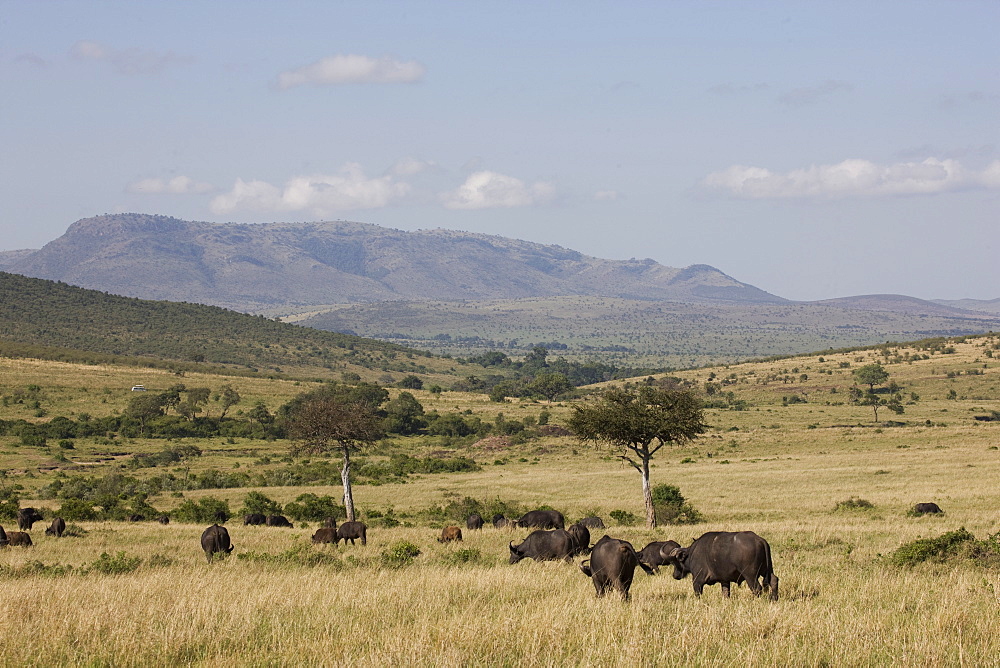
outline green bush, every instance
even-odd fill
[[[415,545],[406,541],[402,541],[391,546],[382,551],[380,558],[380,562],[383,567],[393,569],[399,569],[410,565],[416,557],[421,554],[420,549]]]
[[[871,510],[875,508],[873,503],[864,499],[852,496],[848,499],[837,503],[834,509],[835,512],[841,511],[864,510]]]
[[[92,504],[82,499],[69,498],[63,500],[61,505],[56,515],[61,517],[67,521],[93,521],[98,519],[99,514]]]
[[[683,496],[678,487],[667,484],[662,484],[654,487],[651,491],[655,516],[658,524],[696,524],[704,521],[703,517]]]
[[[250,514],[264,514],[262,515],[281,514],[283,511],[281,505],[260,492],[254,491],[250,491],[244,499],[243,506],[239,512],[240,517]]]
[[[639,518],[631,512],[618,509],[620,510],[614,510],[609,513],[610,517],[616,521],[619,525],[626,526],[633,526],[639,523]]]
[[[298,496],[295,500],[285,505],[284,512],[292,519],[298,521],[324,521],[327,517],[346,518],[346,510],[343,505],[338,504],[336,499],[328,495],[321,496],[311,493],[305,493]]]
[[[296,542],[289,548],[282,552],[275,554],[249,551],[237,553],[237,560],[284,567],[305,567],[332,566],[338,569],[343,568],[343,562],[332,552],[325,550],[315,550],[309,543],[301,542]]]
[[[140,565],[143,560],[139,557],[128,557],[124,551],[121,551],[112,556],[105,552],[96,560],[86,567],[86,572],[93,572],[110,575],[115,575],[129,573],[135,571]]]
[[[445,564],[452,566],[458,566],[470,564],[476,564],[480,563],[482,556],[480,550],[475,548],[464,548],[443,555],[442,560]]]
[[[930,538],[920,539],[903,545],[894,552],[890,557],[892,563],[899,566],[910,566],[929,560],[942,562],[961,554],[964,548],[970,547],[969,543],[975,542],[975,536],[963,527],[958,530],[946,533],[936,538]]]
[[[190,523],[215,523],[218,512],[223,512],[228,516],[230,512],[228,503],[215,497],[207,496],[196,502],[189,499],[185,500],[178,508],[171,512],[171,516],[175,521]]]

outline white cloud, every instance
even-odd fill
[[[167,180],[159,178],[147,178],[130,184],[126,187],[127,192],[157,194],[163,193],[172,194],[180,194],[205,193],[216,189],[210,183],[197,182],[189,177],[181,175]]]
[[[620,199],[623,196],[618,191],[612,190],[603,190],[595,193],[594,195],[594,199],[600,201],[612,201]]]
[[[403,158],[399,160],[390,168],[389,173],[396,176],[412,176],[437,168],[436,164],[432,162],[428,162],[412,158]]]
[[[325,85],[363,83],[413,83],[421,80],[425,72],[424,66],[415,61],[402,62],[386,56],[375,58],[353,54],[341,54],[325,58],[300,68],[279,73],[277,80],[277,87],[282,90],[305,84]]]
[[[210,209],[217,214],[229,213],[237,210],[257,212],[289,212],[306,211],[318,216],[324,216],[340,211],[383,208],[408,195],[412,186],[398,180],[391,174],[376,178],[367,178],[359,165],[351,163],[344,166],[338,174],[295,177],[289,180],[280,188],[264,181],[245,181],[238,178],[231,191],[216,196],[210,203]]]
[[[516,178],[489,171],[477,171],[469,176],[463,185],[456,189],[442,194],[441,201],[446,208],[468,210],[492,208],[505,208],[527,206],[543,203],[552,199],[555,194],[554,186],[546,182],[536,182],[530,185]]]
[[[185,60],[172,52],[160,53],[149,51],[144,51],[135,47],[122,50],[117,50],[95,41],[84,40],[76,42],[70,51],[71,55],[78,60],[108,62],[119,74],[138,75],[147,75],[158,74],[168,65]]]
[[[728,194],[733,197],[751,199],[805,198],[841,198],[891,196],[941,193],[959,190],[981,188],[1000,189],[1000,161],[995,161],[981,171],[967,170],[957,160],[928,158],[920,162],[905,162],[883,165],[860,159],[850,159],[834,165],[816,165],[783,173],[776,173],[762,167],[736,165],[708,175],[699,184],[706,191]]]

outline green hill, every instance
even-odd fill
[[[211,306],[127,298],[50,281],[0,272],[0,355],[92,362],[116,362],[186,369],[224,369],[231,373],[283,374],[301,377],[339,377],[345,372],[389,383],[407,374],[447,377],[460,373],[463,367],[454,361],[397,345],[331,332],[326,332]]]

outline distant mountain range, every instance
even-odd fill
[[[351,222],[246,224],[212,224],[144,214],[117,214],[84,219],[73,223],[64,235],[36,251],[14,251],[0,254],[1,270],[139,298],[203,303],[248,312],[284,310],[291,312],[318,305],[384,301],[510,299],[547,296],[594,295],[689,302],[731,301],[755,303],[780,303],[786,300],[736,280],[707,264],[680,269],[667,267],[649,259],[620,261],[590,257],[570,249],[487,235],[438,229],[410,232]]]

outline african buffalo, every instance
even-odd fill
[[[492,518],[492,523],[495,528],[506,528],[511,529],[516,528],[517,522],[510,519],[501,514],[497,514]]]
[[[215,523],[224,524],[230,519],[228,512],[223,510],[218,510],[214,515]]]
[[[55,517],[50,526],[45,530],[45,534],[54,536],[61,537],[66,528],[66,524],[64,519],[60,517]]]
[[[337,529],[332,527],[323,527],[318,529],[312,537],[312,543],[337,543]]]
[[[586,554],[590,549],[590,533],[588,529],[579,522],[570,526],[567,530],[573,540],[572,555]]]
[[[32,541],[29,534],[25,532],[12,532],[7,532],[8,544],[11,546],[17,546],[28,547],[33,545]]]
[[[764,587],[770,589],[770,600],[778,600],[778,577],[774,574],[770,547],[768,542],[753,532],[707,532],[697,539],[687,548],[661,548],[661,554],[674,568],[673,577],[679,580],[692,573],[694,593],[700,597],[704,586],[719,583],[725,597],[730,597],[730,584],[746,582],[753,593],[759,597]]]
[[[168,515],[164,514],[157,517],[156,520],[159,523],[165,525],[169,524],[170,520]]]
[[[603,521],[600,517],[592,516],[580,520],[578,523],[589,529],[602,529],[606,528]]]
[[[141,514],[132,514],[127,516],[126,520],[130,522],[139,522],[145,520],[145,516]]]
[[[620,594],[623,600],[629,600],[629,592],[636,566],[640,567],[649,575],[655,574],[653,569],[641,562],[637,553],[629,542],[611,538],[606,534],[595,544],[589,560],[584,560],[580,565],[581,572],[592,578],[598,597],[603,597],[606,592],[613,588]]]
[[[355,539],[360,539],[362,545],[366,545],[366,534],[367,528],[364,523],[357,521],[348,521],[340,525],[337,530],[336,541],[344,540],[345,546],[349,539],[353,546],[355,543]]]
[[[937,503],[929,502],[927,503],[918,503],[912,508],[912,513],[917,515],[930,514],[937,514],[944,513]]]
[[[9,539],[7,534],[1,525],[0,528],[0,547],[4,547],[9,545]]]
[[[466,525],[468,530],[478,530],[483,528],[484,522],[483,518],[479,514],[473,513],[468,516],[466,521]]]
[[[668,563],[666,559],[662,556],[661,549],[666,547],[665,553],[669,553],[672,549],[681,547],[679,543],[671,540],[666,541],[657,541],[651,542],[638,552],[640,562],[645,564],[656,571],[659,567]]]
[[[562,514],[557,511],[551,510],[535,510],[527,513],[517,520],[517,526],[524,528],[555,529],[564,530],[564,519]]]
[[[292,524],[287,518],[282,515],[267,515],[265,522],[266,526],[275,527],[286,527],[290,528],[294,526]]]
[[[244,525],[264,525],[267,519],[265,515],[258,513],[252,513],[244,516]]]
[[[201,545],[206,555],[208,562],[212,562],[214,554],[228,554],[232,552],[234,548],[230,541],[230,537],[226,528],[217,524],[213,524],[204,531],[201,537]]]
[[[18,509],[17,516],[17,522],[18,526],[21,531],[30,531],[34,522],[42,521],[43,517],[35,508],[29,507]]]
[[[558,529],[553,531],[539,530],[533,531],[519,546],[514,546],[512,541],[509,545],[510,555],[510,564],[515,564],[525,558],[531,558],[536,561],[553,560],[560,560],[570,561],[573,547],[573,539],[569,533],[564,530]]]
[[[448,526],[443,529],[441,535],[437,541],[443,543],[457,541],[462,541],[462,533],[460,527],[456,526]]]

